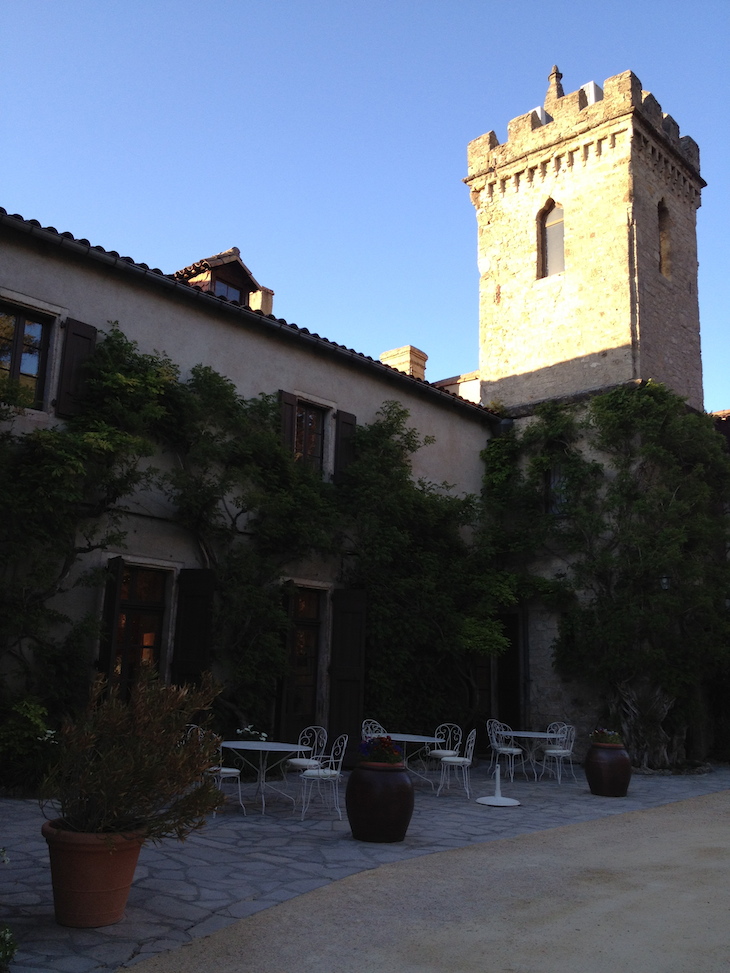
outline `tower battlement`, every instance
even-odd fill
[[[666,383],[696,408],[703,407],[697,288],[696,217],[704,184],[699,172],[699,150],[630,70],[606,80],[602,89],[593,81],[565,95],[558,67],[552,67],[544,105],[510,121],[503,145],[492,130],[468,144],[468,184],[477,219],[477,260],[480,277],[480,378],[482,403],[498,401],[510,408],[648,379]]]
[[[493,130],[468,143],[468,176],[464,181],[468,184],[530,154],[544,152],[553,145],[633,115],[645,122],[646,134],[655,134],[690,171],[689,175],[699,180],[700,162],[698,145],[690,136],[681,136],[679,126],[671,115],[663,112],[661,106],[651,93],[642,89],[641,82],[633,72],[627,71],[606,79],[603,88],[592,81],[573,92],[564,95],[559,70],[553,66],[544,105],[509,121],[507,142],[501,144]]]

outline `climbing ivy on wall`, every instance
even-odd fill
[[[6,582],[0,607],[1,650],[24,669],[26,690],[42,697],[54,718],[85,693],[90,663],[88,652],[98,621],[92,616],[75,623],[54,608],[54,597],[68,593],[68,579],[86,553],[124,543],[126,506],[144,490],[166,499],[170,516],[196,541],[201,564],[213,570],[216,590],[212,658],[225,680],[223,699],[234,715],[264,726],[270,718],[278,677],[286,672],[285,634],[288,624],[280,581],[286,565],[314,557],[343,565],[342,582],[367,589],[369,609],[368,652],[368,701],[385,720],[428,726],[448,712],[468,718],[475,701],[471,658],[504,648],[500,625],[491,617],[500,592],[496,584],[479,585],[473,573],[479,561],[465,531],[474,527],[475,498],[454,496],[447,486],[413,481],[410,457],[428,443],[407,426],[408,412],[396,403],[387,403],[374,423],[357,431],[357,458],[342,485],[329,484],[282,445],[277,397],[242,398],[228,379],[200,365],[182,382],[176,364],[163,354],[144,354],[113,326],[87,365],[81,414],[62,425],[19,436],[7,427],[0,440],[0,492],[13,516],[5,519],[0,538]],[[56,668],[57,697],[49,701],[46,675],[51,664]],[[81,576],[81,582],[99,586],[103,580],[94,572]]]
[[[348,530],[346,580],[368,592],[366,708],[389,726],[435,726],[448,712],[454,720],[468,724],[474,718],[477,702],[472,663],[481,656],[502,651],[507,645],[496,615],[498,608],[513,601],[513,592],[506,582],[494,584],[495,571],[479,572],[479,553],[472,542],[477,510],[477,497],[455,495],[448,485],[414,481],[411,464],[413,453],[432,442],[408,426],[408,412],[398,402],[386,402],[373,424],[357,429],[355,462],[349,467],[338,498]]]
[[[730,497],[730,457],[710,418],[687,409],[683,400],[662,386],[650,383],[598,395],[582,406],[545,406],[522,434],[491,442],[486,452],[485,502],[491,518],[503,526],[498,554],[520,576],[522,586],[563,612],[560,634],[555,646],[555,666],[562,675],[591,683],[604,693],[612,720],[618,722],[637,764],[657,768],[677,765],[707,752],[712,716],[709,691],[714,680],[727,677],[730,655],[730,632],[727,504]]]
[[[100,581],[87,573],[71,582],[72,570],[84,556],[122,540],[123,501],[144,484],[149,475],[140,462],[152,449],[147,438],[102,416],[79,416],[64,425],[17,434],[18,411],[7,407],[4,417],[6,422],[0,434],[0,503],[3,511],[0,526],[0,666],[10,682],[23,685],[27,693],[43,696],[52,712],[84,700],[89,638],[94,625],[89,617],[73,620],[59,608],[58,596],[69,593],[71,587]]]
[[[55,718],[86,695],[96,617],[70,618],[58,607],[73,585],[101,585],[98,573],[80,570],[87,554],[124,543],[127,504],[148,489],[167,502],[170,516],[197,542],[201,563],[214,571],[216,592],[213,658],[226,675],[227,701],[242,715],[263,725],[269,719],[278,677],[286,672],[284,637],[288,625],[280,580],[288,565],[313,558],[337,568],[342,584],[365,589],[368,595],[366,706],[387,724],[429,727],[446,713],[466,725],[477,712],[475,665],[507,648],[499,613],[523,600],[539,598],[563,616],[554,659],[559,674],[597,686],[630,745],[635,762],[654,767],[674,766],[708,751],[716,707],[712,687],[730,683],[730,633],[727,505],[730,498],[730,458],[709,417],[688,410],[682,400],[660,385],[616,389],[578,406],[547,405],[521,431],[492,439],[484,451],[485,477],[482,497],[458,496],[449,485],[422,482],[413,477],[412,457],[431,443],[410,427],[408,413],[398,402],[386,402],[374,422],[357,430],[355,459],[338,485],[327,483],[282,446],[276,397],[241,398],[230,380],[200,365],[183,381],[169,357],[143,354],[114,326],[101,342],[88,368],[82,413],[64,424],[25,433],[17,432],[18,400],[7,392],[0,435],[0,497],[5,515],[0,524],[0,665]]]

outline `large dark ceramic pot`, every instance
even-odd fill
[[[414,794],[412,782],[404,764],[361,762],[351,771],[346,790],[346,810],[353,837],[357,840],[369,842],[390,843],[404,840],[414,807]]]
[[[592,743],[585,758],[584,768],[587,780],[591,793],[598,796],[613,797],[626,797],[632,771],[630,758],[622,743]]]

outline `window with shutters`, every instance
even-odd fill
[[[323,466],[324,444],[324,430],[326,411],[322,408],[303,401],[298,401],[296,406],[294,451],[296,459],[317,470],[322,470]]]
[[[0,305],[0,379],[21,391],[22,399],[30,408],[39,409],[43,407],[45,377],[51,321],[30,311],[17,309],[7,305]]]
[[[291,450],[297,460],[338,480],[354,456],[354,438],[357,420],[354,415],[306,399],[282,390],[279,394],[281,413],[281,430],[283,443]]]

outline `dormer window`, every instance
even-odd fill
[[[228,250],[204,259],[174,273],[175,278],[208,293],[271,315],[273,293],[270,289],[261,287],[241,260],[238,248],[234,247]]]
[[[232,301],[241,302],[241,292],[240,288],[235,287],[221,280],[216,279],[214,282],[214,292],[216,296],[220,296]]]

